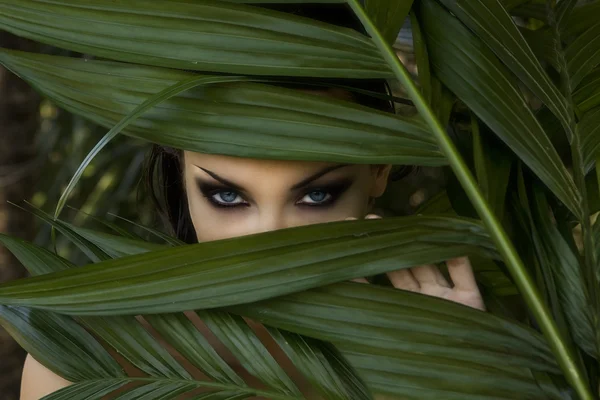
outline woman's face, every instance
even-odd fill
[[[391,165],[363,165],[319,162],[262,160],[191,152],[185,151],[183,160],[186,191],[191,218],[199,241],[210,241],[290,227],[340,220],[350,217],[361,218],[369,211],[371,197],[378,197],[384,192]]]

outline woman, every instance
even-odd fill
[[[368,165],[299,161],[283,161],[243,158],[170,149],[154,145],[148,161],[146,175],[151,193],[161,214],[165,217],[177,236],[188,243],[223,239],[289,227],[339,220],[380,217],[370,213],[375,199],[385,192],[392,165]],[[424,265],[388,273],[389,280],[395,288],[435,296],[483,310],[484,306],[467,257],[447,261],[450,283],[435,265]],[[21,400],[35,400],[70,384],[28,356],[24,367]],[[342,98],[371,106],[378,102],[378,108],[390,111],[390,104],[339,89],[298,89],[320,95]],[[384,82],[369,82],[370,89],[379,86],[379,90],[385,90]],[[365,283],[366,279],[357,279]]]
[[[385,192],[392,165],[366,165],[300,161],[283,161],[242,158],[220,155],[198,153],[154,146],[147,164],[146,176],[152,196],[159,210],[178,237],[188,243],[223,239],[283,228],[338,220],[380,217],[370,213],[375,199]],[[424,265],[388,273],[389,280],[395,288],[435,296],[483,310],[484,305],[467,257],[447,261],[450,283],[435,265]],[[71,383],[51,372],[28,355],[23,372],[21,400],[36,400]],[[393,113],[393,103],[335,87],[325,89],[294,83],[285,86],[320,96],[327,96],[350,101]],[[336,12],[325,12],[323,4],[313,10],[310,5],[292,11],[332,23],[357,28],[355,20]],[[387,84],[383,81],[338,81],[334,83],[388,94]],[[356,281],[368,283],[364,278]]]

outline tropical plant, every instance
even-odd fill
[[[100,58],[92,60],[0,50],[0,62],[62,107],[110,129],[80,167],[58,204],[55,216],[31,209],[76,244],[92,262],[80,268],[42,247],[3,235],[0,239],[35,276],[0,286],[0,322],[26,350],[51,370],[75,383],[46,399],[120,398],[168,399],[192,393],[199,399],[241,399],[256,396],[277,399],[315,398],[340,399],[396,398],[419,399],[593,399],[599,396],[600,302],[598,251],[600,247],[598,160],[600,110],[600,1],[482,0],[365,0],[319,0],[350,9],[362,23],[366,34],[287,13],[271,1],[163,0],[0,0],[0,27],[15,34]],[[422,207],[418,215],[362,221],[323,224],[185,246],[162,234],[165,244],[150,244],[122,232],[104,233],[79,227],[58,218],[72,188],[93,156],[118,133],[152,142],[190,150],[251,157],[448,167],[449,187]],[[469,253],[492,312],[484,313],[439,299],[347,280],[455,257]],[[401,82],[413,111],[393,116],[341,100],[312,96],[269,84],[302,77],[387,78]],[[266,348],[250,320],[260,322],[315,392],[302,391]],[[409,17],[418,69],[415,83],[389,45]],[[253,384],[224,361],[192,321],[198,317],[259,384]],[[122,370],[123,358],[143,372],[129,375]],[[162,345],[166,341],[178,359]]]

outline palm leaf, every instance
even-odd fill
[[[411,11],[410,15],[412,38],[413,36],[413,45],[415,52],[415,59],[418,71],[418,79],[423,95],[423,96],[428,103],[432,103],[432,87],[429,58],[427,50],[418,19],[414,11]]]
[[[122,237],[137,240],[142,239],[138,235],[125,229],[121,227],[117,224],[111,221],[97,217],[91,214],[86,213],[81,210],[75,208],[71,206],[67,206],[67,208],[71,209],[77,212],[77,213],[84,214],[86,219],[88,218],[108,228],[115,233]]]
[[[37,0],[1,0],[0,24],[8,31],[17,35],[70,50],[114,60],[180,69],[254,75],[319,76],[327,77],[380,78],[391,77],[389,69],[367,37],[355,31],[284,13],[257,7],[211,0],[170,0],[159,2],[147,0],[126,3],[107,0],[65,0],[59,1]]]
[[[471,220],[459,218],[407,217],[387,219],[382,221],[345,221],[258,234],[216,242],[202,243],[146,253],[90,265],[85,267],[0,285],[0,300],[1,304],[34,306],[67,313],[98,315],[132,313],[165,312],[180,309],[208,308],[258,300],[321,285],[413,266],[424,263],[438,262],[467,253],[494,254],[493,247],[479,224]],[[160,286],[155,283],[158,278],[162,279]],[[279,284],[272,285],[274,278]]]
[[[108,213],[109,215],[127,222],[131,225],[141,229],[148,232],[154,236],[163,240],[167,244],[171,246],[175,246],[184,244],[184,242],[175,237],[169,235],[159,231],[145,226],[117,215]]]
[[[456,304],[425,296],[360,284],[342,284],[328,288],[305,292],[253,305],[238,306],[232,310],[259,320],[269,320],[275,327],[288,326],[294,331],[310,331],[313,337],[332,341],[375,391],[400,396],[440,396],[454,398],[476,393],[483,399],[511,398],[517,393],[527,393],[531,399],[561,398],[556,392],[549,396],[541,391],[527,371],[531,368],[539,372],[557,372],[551,353],[539,335],[524,327]],[[239,381],[205,341],[196,339],[202,336],[182,314],[149,315],[145,317],[162,337],[190,361],[214,378],[216,382],[207,382],[189,378],[160,347],[136,320],[125,317],[83,317],[83,322],[135,365],[149,373],[150,377],[100,378],[85,380],[53,394],[50,398],[98,398],[119,388],[127,389],[121,396],[147,395],[153,398],[161,393],[183,393],[203,387],[214,391],[213,396],[234,394],[243,399],[257,394],[276,399],[298,399],[303,397],[287,394],[278,368],[265,350],[242,320],[222,312],[200,311],[199,315],[248,370],[264,380],[270,389],[261,391],[245,386]],[[307,342],[302,337],[271,329],[276,340],[285,337],[285,350],[295,364],[317,365],[326,376],[312,382],[331,398],[362,398],[366,395],[360,383],[337,352],[318,341]],[[441,367],[445,372],[423,381],[420,377]],[[511,360],[506,367],[499,367],[498,360]],[[491,384],[495,390],[494,394],[487,394]],[[266,375],[265,367],[275,371]],[[463,330],[466,323],[471,327],[468,331]],[[31,330],[31,326],[22,326],[25,331]],[[330,382],[339,382],[333,388]],[[257,352],[250,350],[258,345]]]
[[[197,313],[201,320],[207,325],[209,329],[219,337],[224,339],[224,344],[232,353],[236,355],[241,364],[251,374],[258,377],[265,382],[285,393],[295,396],[301,396],[300,392],[296,385],[285,373],[258,338],[255,333],[241,317],[216,311],[207,312],[199,311]]]
[[[36,207],[31,207],[28,209],[23,208],[23,209],[30,212],[43,221],[47,223],[64,235],[78,248],[93,262],[98,262],[111,259],[110,255],[94,244],[90,242],[84,237],[73,231],[72,226],[66,222],[54,219],[48,214]]]
[[[556,47],[555,39],[550,28],[546,27],[535,30],[521,28],[520,30],[521,34],[527,42],[527,43],[537,58],[541,61],[547,62],[557,71],[561,71],[561,62]]]
[[[600,344],[596,336],[598,329],[596,312],[590,300],[582,278],[578,260],[567,243],[562,237],[557,229],[550,221],[550,217],[547,213],[548,205],[546,198],[540,188],[534,186],[533,192],[532,221],[532,229],[536,230],[538,236],[536,245],[537,251],[541,253],[538,258],[549,264],[542,266],[554,273],[558,294],[567,319],[572,328],[571,332],[577,344],[589,354],[598,359]]]
[[[585,113],[595,108],[600,105],[600,68],[596,68],[584,78],[573,94],[573,100],[578,107],[580,113]]]
[[[493,142],[494,137],[489,137],[494,134],[485,127],[480,130],[479,123],[474,116],[472,122],[474,165],[476,174],[481,190],[489,204],[491,209],[495,212],[499,219],[502,219],[504,215],[504,206],[506,202],[506,195],[509,183],[510,174],[513,161],[511,155],[505,150]]]
[[[71,400],[76,399],[80,400],[97,398],[101,398],[111,393],[112,392],[121,388],[129,382],[129,380],[121,378],[122,379],[115,379],[95,381],[80,383],[69,386],[56,392],[44,397],[44,400]]]
[[[398,35],[411,8],[414,0],[399,0],[395,1],[381,0],[364,0],[364,6],[365,10],[378,28],[387,43],[393,44],[396,40]]]
[[[579,5],[571,11],[567,18],[563,32],[568,36],[577,36],[598,23],[598,14],[600,11],[600,3],[596,1],[588,2]]]
[[[320,388],[325,398],[330,399],[335,398],[337,393],[344,393],[349,399],[369,397],[364,392],[364,387],[354,378],[354,369],[339,352],[335,347],[326,342],[322,342],[286,331],[270,328],[269,331],[278,344],[285,352],[289,358],[295,361],[294,366],[304,374],[314,387]]]
[[[566,105],[566,100],[551,80],[536,57],[512,19],[499,0],[442,0],[441,2],[455,14],[457,18],[473,31],[482,42],[487,45],[514,74],[543,102],[552,110],[568,133],[572,135],[571,128],[571,116]]]
[[[524,100],[510,72],[484,44],[455,18],[433,1],[424,1],[421,6],[421,17],[426,36],[433,69],[436,75],[529,166],[563,203],[576,215],[581,215],[578,190],[568,172],[539,123],[530,109],[523,106]]]
[[[449,136],[443,129],[431,108],[426,104],[408,73],[391,49],[385,42],[360,5],[357,0],[349,0],[350,5],[369,33],[398,78],[407,90],[417,109],[426,121],[444,153],[447,157],[454,172],[467,193],[469,198],[479,215],[484,221],[499,251],[507,263],[510,273],[515,279],[519,288],[522,292],[527,303],[531,308],[559,361],[568,381],[573,385],[582,398],[592,399],[591,391],[585,382],[580,369],[577,365],[571,348],[565,345],[562,335],[542,300],[514,246],[509,240],[504,230],[488,206],[478,188],[474,179]],[[580,217],[586,214],[586,210],[577,210],[576,215]],[[579,199],[569,199],[572,203],[577,204]]]
[[[571,84],[571,88],[576,88],[581,82],[594,68],[600,64],[600,46],[596,39],[600,33],[600,24],[595,24],[583,32],[579,35],[566,47],[565,56],[567,63],[568,72],[570,76]],[[600,17],[600,11],[596,11],[596,18]]]
[[[555,17],[558,29],[563,30],[567,22],[568,18],[577,4],[578,0],[566,0],[562,1],[556,5],[555,10],[556,15]]]
[[[513,324],[500,329],[502,319],[487,318],[492,316],[448,302],[417,294],[364,284],[343,283],[254,304],[232,307],[232,311],[245,315],[269,325],[333,343],[375,390],[399,395],[403,398],[424,398],[433,397],[457,399],[467,395],[462,391],[469,387],[466,393],[476,393],[484,399],[486,392],[499,398],[517,398],[527,393],[534,398],[546,398],[538,392],[540,388],[526,377],[523,367],[549,372],[557,371],[548,367],[554,363],[551,352],[534,362],[534,357],[526,356],[513,346],[536,352],[545,346],[544,341],[527,335],[533,332]],[[511,355],[505,354],[505,362],[492,361],[504,351],[509,351]],[[507,336],[520,337],[517,342]],[[551,398],[561,398],[556,392]],[[520,354],[512,353],[511,347]]]
[[[141,253],[165,248],[165,246],[149,242],[139,239],[118,236],[85,228],[75,226],[62,220],[54,219],[48,214],[38,208],[29,205],[29,211],[58,230],[73,242],[82,252],[88,256],[91,261],[97,262],[103,260]],[[0,242],[5,242],[9,238],[0,239]],[[27,253],[19,253],[24,257]],[[55,267],[53,271],[59,270]]]
[[[67,260],[59,257],[47,250],[38,246],[33,245],[29,242],[0,233],[0,243],[6,247],[24,266],[29,266],[28,271],[33,275],[38,275],[65,270],[75,266]]]
[[[217,353],[207,340],[186,316],[182,313],[176,313],[172,314],[164,314],[146,315],[144,318],[166,341],[182,354],[186,354],[189,361],[198,368],[215,381],[224,383],[229,382],[234,382],[241,386],[246,385],[242,378],[236,374],[233,370]]]
[[[600,144],[600,107],[597,107],[585,113],[578,125],[578,128],[580,132],[581,140],[581,147],[583,155],[583,164],[586,172],[589,172],[593,168],[598,157]]]
[[[112,258],[115,258],[142,253],[165,248],[167,246],[144,241],[139,239],[125,238],[119,236],[84,228],[78,227],[65,223],[65,224],[70,230],[91,243],[95,245],[107,254]]]
[[[78,324],[70,317],[50,312],[30,309],[23,307],[0,306],[0,325],[29,353],[37,360],[43,364],[49,366],[55,371],[60,371],[60,375],[69,381],[92,380],[115,377],[125,376],[120,366],[106,351],[91,334]]]
[[[20,307],[0,306],[0,322],[23,346],[47,367],[76,384],[53,394],[48,398],[99,398],[133,383],[138,384],[122,393],[123,398],[132,398],[144,394],[149,397],[164,395],[174,396],[204,387],[219,391],[214,395],[231,394],[245,398],[261,394],[277,399],[300,399],[304,397],[257,337],[241,318],[221,312],[203,311],[202,318],[209,328],[229,349],[250,373],[264,382],[270,389],[259,391],[251,388],[228,366],[191,322],[182,314],[159,314],[146,316],[146,320],[172,346],[190,362],[215,382],[196,380],[149,332],[146,327],[135,318],[126,316],[110,317],[84,317],[74,320],[68,316]],[[332,399],[344,399],[348,384],[354,399],[371,398],[350,366],[338,357],[330,360],[317,357],[324,345],[317,341],[312,342],[313,349],[300,335],[289,336],[288,346],[299,346],[310,352],[296,355],[303,362],[321,365],[329,371],[328,377],[340,385],[334,388],[328,386],[327,391]],[[65,264],[64,260],[33,244],[2,236],[3,241],[35,276],[52,270],[61,271]],[[119,366],[90,334],[79,325],[83,325],[112,347],[136,367],[148,374],[148,377],[127,379]],[[272,329],[280,337],[288,334]],[[322,385],[315,385],[318,391]]]
[[[266,392],[239,387],[223,369],[219,377],[227,382],[196,383],[135,318],[123,316],[83,316],[97,335],[104,338],[151,377],[138,378],[108,377],[98,382],[80,382],[50,398],[96,398],[126,386],[118,398],[173,397],[202,387],[209,390],[197,398],[245,398],[258,395],[273,398],[301,395],[256,342],[243,318],[204,309],[231,305],[230,311],[271,323],[273,335],[279,342],[289,333],[275,331],[288,324],[291,340],[308,328],[315,339],[330,340],[349,363],[321,363],[319,357],[328,354],[326,345],[311,348],[298,340],[284,349],[307,371],[313,365],[322,376],[308,378],[325,395],[342,398],[368,392],[353,384],[353,373],[328,375],[351,364],[374,392],[409,398],[563,398],[562,388],[551,379],[560,371],[541,336],[525,327],[458,306],[389,289],[346,283],[315,289],[321,285],[469,253],[492,259],[498,255],[479,225],[463,218],[406,218],[372,225],[327,225],[321,230],[293,230],[240,239],[241,248],[226,241],[215,242],[216,251],[200,245],[146,252],[145,245],[80,230],[61,221],[62,231],[99,264],[0,286],[0,302],[51,309],[72,313],[97,314],[100,308],[119,313],[181,311],[187,307],[199,307],[234,355],[269,386]],[[258,45],[252,51],[279,35],[282,43],[274,56],[298,76],[334,76],[320,63],[311,71],[286,52],[293,48],[310,62],[326,55],[350,65],[351,58],[357,59],[356,77],[390,77],[390,69],[401,80],[432,132],[417,118],[375,119],[375,113],[357,115],[362,108],[326,99],[315,112],[290,91],[256,83],[219,85],[208,95],[198,90],[174,98],[155,108],[127,128],[130,135],[177,147],[198,146],[196,127],[210,125],[211,133],[196,150],[254,157],[332,160],[332,155],[346,162],[404,162],[440,165],[441,154],[432,139],[434,134],[497,244],[569,380],[583,398],[591,398],[579,369],[520,261],[450,140],[381,36],[355,0],[348,1],[384,57],[365,36],[317,23],[311,32],[323,36],[304,39],[290,33],[308,20],[286,15],[288,26],[264,33],[251,24],[259,20],[264,26],[281,14],[256,7],[208,1],[175,0],[158,4],[146,0],[126,5],[100,0],[94,2],[50,0],[0,0],[10,12],[0,12],[0,21],[21,34],[88,49],[91,53],[131,61],[134,45],[123,41],[113,23],[119,21],[150,50],[142,62],[179,68],[180,58],[165,61],[165,54],[175,50],[189,63],[189,54],[201,49],[222,67],[243,52],[233,46],[210,54],[208,25],[200,23],[167,8],[167,4],[206,8],[214,30],[248,34]],[[497,76],[477,75],[477,68],[464,68],[485,91],[451,89],[470,106],[483,105],[474,111],[509,145],[580,220],[589,220],[583,163],[586,151],[574,140],[577,186],[572,181],[543,129],[528,108],[524,109],[514,73],[542,98],[548,82],[528,77],[537,67],[526,42],[511,30],[503,37],[521,40],[515,48],[490,50],[480,41],[467,41],[469,56],[482,57]],[[119,77],[110,77],[89,96],[84,92],[95,84],[97,69],[88,74],[90,81],[65,79],[63,67],[47,73],[41,61],[15,61],[14,54],[2,53],[0,59],[60,104],[108,126],[127,117],[147,99],[176,82],[197,77],[188,72],[167,71],[181,76],[153,83],[157,88],[141,90],[133,85],[113,97]],[[591,33],[584,30],[565,39],[576,58],[578,46],[592,51],[592,59],[572,69],[568,82],[585,81],[596,62],[595,46],[577,41]],[[200,45],[188,46],[190,34],[182,47],[160,48],[178,35],[158,13],[171,10],[180,27],[202,32]],[[573,33],[572,16],[579,11],[572,0],[561,1],[549,23]],[[442,121],[446,122],[453,99],[444,96],[443,85],[433,76],[431,101]],[[506,0],[513,15],[531,15],[546,20],[547,4]],[[224,132],[242,134],[261,130],[263,142],[223,143]],[[217,121],[193,110],[216,111],[206,105],[218,100],[236,110]],[[450,59],[450,69],[465,66],[443,52],[445,45],[432,51],[433,71],[439,75],[440,54]],[[158,324],[167,337],[172,325],[182,332],[193,327],[164,316]],[[544,100],[571,132],[571,109],[564,118],[551,97]],[[573,137],[591,138],[591,120],[575,128]],[[217,363],[206,350],[196,362],[219,372]],[[497,91],[505,97],[496,110],[484,101]],[[309,137],[307,126],[316,125],[332,135]],[[493,21],[479,35],[504,34]],[[490,173],[482,159],[476,168],[484,183]],[[182,122],[171,137],[161,140],[170,129],[169,118]],[[296,124],[297,130],[282,138],[279,132]],[[501,198],[503,182],[499,191],[487,191],[488,198]],[[449,50],[460,59],[463,43]],[[174,340],[184,353],[194,346]],[[226,27],[214,16],[232,16]],[[282,64],[276,64],[269,75],[282,74]],[[146,253],[109,261],[101,260],[140,252]],[[461,80],[450,72],[445,83]],[[322,154],[305,143],[316,141]],[[501,64],[516,59],[518,66]],[[267,152],[257,149],[275,143]],[[465,335],[465,325],[476,337]],[[422,25],[426,38],[431,27]],[[83,38],[74,44],[74,32]],[[586,241],[586,259],[592,242]],[[339,385],[326,385],[326,381],[343,382]],[[298,324],[304,318],[315,324]],[[487,85],[498,76],[497,86]],[[242,102],[231,98],[242,93]],[[242,344],[230,341],[241,336]],[[234,65],[247,72],[247,65]],[[370,123],[357,126],[366,117]],[[84,17],[89,26],[78,22]]]
[[[125,134],[164,145],[195,151],[259,158],[321,160],[360,163],[387,162],[400,164],[439,165],[446,163],[424,124],[419,118],[395,116],[347,101],[336,100],[308,94],[301,94],[294,90],[253,83],[232,83],[208,87],[198,91],[192,91],[162,103],[134,121],[124,130]],[[110,62],[85,62],[84,60],[1,51],[0,61],[65,108],[108,127],[120,121],[150,96],[176,83],[189,78],[192,73]],[[65,70],[71,71],[65,78]]]

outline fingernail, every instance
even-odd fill
[[[382,218],[381,216],[374,214],[369,214],[364,218],[369,219],[378,219]]]
[[[468,257],[464,256],[460,257],[459,257],[451,259],[446,261],[446,265],[451,267],[464,265],[465,264],[469,263],[469,261]]]

